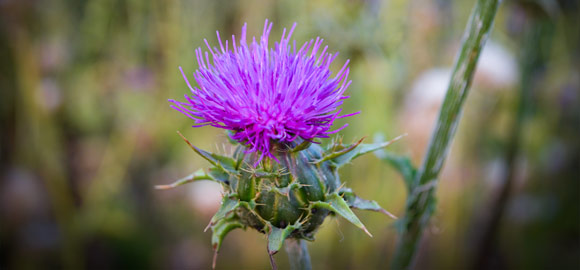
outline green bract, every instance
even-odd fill
[[[314,240],[314,234],[327,216],[333,213],[341,216],[371,236],[363,224],[352,211],[351,208],[378,211],[392,216],[375,202],[362,199],[356,196],[351,189],[342,186],[339,178],[338,169],[357,157],[385,147],[399,138],[384,143],[362,144],[362,140],[350,145],[344,145],[340,142],[334,142],[326,149],[306,141],[301,143],[294,142],[274,145],[271,150],[275,158],[264,158],[257,167],[252,166],[260,158],[258,153],[246,153],[244,146],[238,145],[232,158],[208,152],[195,147],[184,138],[194,151],[211,163],[212,167],[206,171],[200,170],[170,185],[158,186],[159,189],[167,189],[198,180],[212,180],[222,184],[225,192],[220,209],[212,218],[208,226],[213,231],[212,242],[215,253],[214,262],[225,235],[233,229],[250,227],[268,235],[268,251],[270,256],[278,252],[286,238]]]

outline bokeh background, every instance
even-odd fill
[[[221,200],[218,184],[199,182],[168,191],[153,190],[154,185],[169,183],[207,165],[175,133],[179,130],[198,147],[227,154],[231,149],[222,131],[208,127],[193,129],[188,118],[169,108],[168,98],[180,98],[189,91],[179,72],[178,65],[190,74],[196,69],[194,49],[203,45],[203,38],[216,45],[215,29],[224,35],[239,34],[244,21],[248,23],[249,35],[259,35],[266,17],[274,22],[271,40],[278,39],[283,28],[298,22],[294,37],[299,44],[320,35],[332,51],[341,51],[333,71],[350,58],[352,84],[344,111],[362,111],[362,115],[340,120],[337,124],[351,123],[341,134],[347,142],[366,136],[369,142],[379,134],[388,138],[409,133],[388,150],[411,157],[416,166],[421,162],[446,87],[465,24],[475,0],[321,0],[251,1],[119,0],[0,0],[0,269],[210,269],[211,262],[210,232],[202,232]],[[491,38],[482,55],[457,135],[438,187],[438,209],[424,237],[415,269],[580,269],[580,22],[579,3],[574,0],[505,1],[500,8]],[[314,269],[387,269],[396,241],[396,221],[377,213],[357,212],[375,238],[370,238],[341,218],[329,218],[310,247]],[[386,163],[369,154],[342,170],[342,179],[362,197],[371,198],[396,215],[403,215],[406,193],[401,177]],[[226,238],[218,260],[218,269],[269,269],[265,236],[251,230],[235,230]],[[283,270],[288,267],[285,253],[274,256]]]

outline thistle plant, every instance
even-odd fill
[[[198,180],[211,180],[220,183],[225,190],[221,206],[208,225],[212,232],[212,243],[214,251],[214,269],[219,249],[225,236],[233,229],[249,227],[267,235],[267,248],[273,268],[276,268],[272,255],[278,252],[286,239],[291,238],[293,242],[287,248],[292,266],[298,269],[310,269],[310,262],[303,240],[314,240],[315,233],[328,215],[341,216],[371,236],[371,234],[350,208],[376,211],[391,215],[374,201],[361,199],[340,182],[338,169],[360,156],[385,147],[397,139],[381,143],[363,144],[362,139],[352,144],[345,144],[339,139],[335,139],[325,148],[316,139],[327,138],[349,125],[331,130],[336,119],[355,116],[358,112],[343,115],[339,107],[348,96],[343,95],[351,82],[348,78],[348,60],[335,75],[331,76],[330,66],[337,56],[328,52],[328,46],[322,47],[323,39],[315,38],[298,47],[290,39],[296,24],[288,32],[284,29],[281,39],[270,48],[268,42],[272,24],[266,21],[260,40],[253,39],[249,45],[246,41],[246,25],[243,26],[240,41],[232,35],[231,48],[229,41],[223,42],[217,32],[219,48],[210,46],[206,39],[207,51],[197,48],[196,53],[199,68],[193,75],[198,87],[192,86],[180,67],[181,72],[192,94],[185,96],[185,101],[170,100],[173,108],[194,120],[193,127],[210,126],[225,129],[232,143],[237,145],[231,157],[202,150],[193,145],[180,133],[182,137],[194,151],[213,165],[207,170],[202,169],[170,185],[158,186],[162,190]]]

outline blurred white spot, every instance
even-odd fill
[[[203,214],[203,215],[212,216],[219,208],[221,202],[223,190],[220,184],[210,181],[198,181],[189,185],[189,189],[188,196],[191,203],[195,210]]]
[[[423,72],[413,83],[410,94],[406,97],[406,109],[423,109],[436,107],[438,108],[443,99],[449,84],[451,74],[451,70],[447,68],[435,68]]]
[[[405,140],[411,142],[409,146],[411,147],[412,155],[415,160],[419,160],[423,155],[430,137],[430,134],[437,116],[439,109],[448,87],[451,70],[444,68],[435,68],[427,71],[421,74],[414,82],[409,93],[406,98],[402,118],[402,123],[403,131],[408,133],[408,139]]]
[[[66,66],[70,59],[70,52],[72,51],[68,46],[66,42],[67,38],[60,36],[56,36],[43,40],[40,44],[40,65],[43,72],[52,72],[61,69]]]
[[[511,220],[520,224],[528,224],[536,220],[552,220],[559,207],[557,198],[550,196],[534,196],[530,194],[518,194],[517,196],[513,197],[508,205],[507,215]]]
[[[4,213],[5,217],[8,217],[2,222],[14,222],[18,223],[26,218],[42,215],[47,206],[40,181],[32,172],[26,169],[16,168],[11,168],[1,177],[5,179],[0,184],[0,213]]]
[[[450,82],[452,71],[450,68],[433,68],[422,73],[417,77],[411,87],[410,93],[406,96],[402,119],[402,126],[405,132],[409,134],[408,141],[413,142],[411,146],[414,158],[417,159],[423,156],[441,106]],[[513,55],[503,47],[493,42],[488,42],[483,51],[479,59],[478,66],[475,76],[475,87],[479,90],[490,90],[503,89],[512,86],[516,83],[517,79],[519,73],[517,63]]]
[[[485,172],[484,179],[486,184],[490,186],[492,190],[495,190],[501,188],[505,174],[507,173],[507,170],[505,160],[501,158],[495,158],[486,164],[483,170]]]
[[[55,80],[51,78],[44,78],[41,82],[38,97],[38,102],[45,110],[49,111],[53,111],[61,105],[62,101],[62,93],[61,89]]]
[[[501,45],[492,41],[488,41],[481,54],[478,62],[475,77],[476,83],[485,86],[484,88],[504,88],[512,86],[516,83],[519,74],[518,65],[514,55]]]
[[[150,68],[143,67],[135,67],[127,70],[124,75],[124,81],[127,85],[129,89],[136,91],[151,91],[155,83],[154,79],[154,75]]]

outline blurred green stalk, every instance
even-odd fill
[[[413,178],[408,180],[409,196],[407,200],[405,217],[401,220],[402,226],[395,253],[392,262],[392,269],[406,269],[410,268],[422,235],[423,231],[436,207],[435,192],[439,174],[449,151],[451,143],[461,117],[462,108],[469,91],[477,61],[492,28],[495,16],[501,0],[477,0],[466,27],[462,42],[462,46],[456,60],[448,89],[425,157],[422,165]]]
[[[306,240],[288,238],[285,242],[285,249],[289,257],[290,269],[295,270],[312,270],[310,258],[306,244]]]
[[[490,210],[489,215],[483,223],[482,232],[477,240],[475,258],[473,262],[472,269],[490,269],[489,263],[497,244],[499,231],[503,217],[510,199],[515,179],[517,164],[517,157],[520,151],[522,139],[525,135],[523,131],[525,123],[529,117],[534,101],[533,93],[534,89],[534,84],[541,75],[541,71],[547,60],[544,51],[550,51],[549,49],[553,34],[553,22],[541,15],[527,14],[527,22],[523,37],[520,42],[520,66],[522,70],[520,79],[519,96],[517,103],[515,107],[513,124],[511,126],[510,136],[505,148],[505,160],[507,171],[503,177],[497,198],[489,202],[486,207]]]
[[[55,115],[43,108],[38,101],[40,96],[41,72],[38,63],[39,55],[32,45],[32,38],[28,32],[19,30],[14,35],[12,40],[13,52],[16,65],[17,82],[18,90],[16,97],[17,132],[16,149],[16,159],[21,163],[37,172],[43,181],[47,191],[51,209],[58,227],[60,238],[59,246],[63,269],[81,269],[83,257],[79,235],[74,218],[75,205],[67,181],[67,171],[60,161],[64,159],[62,136],[61,131],[57,128]],[[33,253],[30,257],[35,258]],[[31,264],[35,265],[32,259]]]

